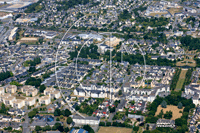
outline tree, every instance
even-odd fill
[[[56,121],[60,121],[59,116],[58,118],[57,116]]]
[[[76,106],[75,109],[77,112],[80,108],[80,106]]]
[[[83,128],[85,130],[89,132],[90,133],[95,133],[93,129],[88,125],[84,125]]]
[[[67,120],[67,124],[71,124],[73,121],[71,117],[68,117]]]
[[[42,81],[40,80],[42,79],[37,78],[39,79],[32,77],[30,77],[30,78],[26,80],[25,85],[31,85],[37,87],[39,87]]]
[[[56,130],[60,130],[58,131],[62,132],[64,131],[63,125],[62,127],[61,123],[55,123],[55,124],[52,129]]]
[[[106,122],[106,126],[111,126],[111,122]]]
[[[162,118],[164,113],[163,114],[163,109],[162,109],[158,116],[160,118]]]
[[[162,109],[163,108],[167,108],[167,103],[164,99],[162,103],[161,104]]]
[[[49,126],[46,126],[41,130],[46,131],[50,131],[51,129],[52,128],[48,125]]]
[[[12,131],[12,127],[10,126],[6,128],[3,129],[5,130]]]
[[[167,119],[171,119],[172,117],[172,111],[166,111],[166,114],[164,114],[164,118]]]
[[[119,90],[118,94],[121,95],[122,95],[122,90]]]
[[[71,115],[71,111],[70,111],[68,109],[62,110],[61,115],[62,113],[62,115],[67,117]]]
[[[39,126],[36,126],[35,129],[35,131],[41,131],[43,129]]]
[[[135,132],[138,132],[139,128],[138,126],[134,126],[133,129]]]
[[[178,104],[178,108],[181,109],[183,105],[182,104],[180,101]]]
[[[2,81],[12,76],[13,76],[12,72],[7,71],[5,72],[1,72],[0,75],[0,81]]]
[[[65,133],[69,132],[69,128],[67,127],[64,129],[64,132],[67,132]]]
[[[38,110],[37,109],[33,109],[33,111],[29,112],[28,115],[29,118],[33,118],[38,112]]]
[[[60,116],[61,114],[61,113],[60,109],[56,108],[54,112],[54,116]]]
[[[149,124],[147,124],[146,130],[149,130]]]
[[[35,66],[30,66],[29,70],[27,71],[33,73],[33,72],[37,71],[36,70]]]
[[[44,84],[39,87],[39,92],[42,93],[43,93],[46,88]]]
[[[101,122],[100,121],[99,126],[105,126],[105,122]]]
[[[134,105],[135,103],[134,99],[132,102],[131,100],[131,104]]]
[[[115,111],[115,107],[110,107],[109,105],[109,109],[110,113],[116,112]]]

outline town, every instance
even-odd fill
[[[200,129],[200,28],[200,0],[159,0],[155,1],[139,0],[75,0],[20,0],[16,1],[12,0],[0,1],[0,132],[34,133],[38,132],[43,133],[105,133],[125,132],[130,133],[158,133],[162,132],[177,133],[198,133]]]

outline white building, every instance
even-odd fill
[[[104,36],[100,35],[89,33],[91,34],[79,34],[78,36],[83,39],[91,39],[89,38],[94,39],[98,41],[102,41],[103,37]]]
[[[23,101],[25,101],[25,105],[28,106],[33,106],[36,102],[36,98],[34,97],[25,97],[27,98]]]
[[[34,86],[26,85],[22,87],[21,90],[22,92],[26,94],[26,96],[33,96],[33,97],[37,95],[38,91]]]
[[[15,27],[11,32],[8,38],[9,41],[13,41],[14,37],[16,36],[16,33],[18,29],[18,27]]]
[[[16,93],[17,89],[17,86],[15,85],[8,85],[10,86],[6,87],[6,92],[9,93]]]
[[[56,90],[56,89],[51,87],[47,87],[44,91],[44,95],[48,95],[52,98],[56,98],[56,99],[60,98],[61,94],[60,96],[60,91]]]
[[[100,121],[101,120],[97,117],[88,117],[82,118],[81,116],[75,115],[75,117],[74,115],[72,119],[74,120],[72,121],[76,123],[74,124],[83,125],[88,125],[86,124],[91,125],[99,125]]]
[[[39,103],[41,104],[45,104],[46,105],[50,104],[51,100],[49,96],[43,96],[39,98]]]
[[[14,108],[22,108],[25,104],[24,100],[20,99],[15,99],[14,101],[13,99],[11,106]]]
[[[5,91],[4,87],[0,87],[0,95],[4,94],[5,92]]]

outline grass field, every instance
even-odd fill
[[[175,91],[176,90],[177,91],[181,90],[183,84],[185,80],[185,76],[187,71],[186,69],[182,69],[180,74],[179,79],[177,83]]]
[[[179,107],[172,105],[167,105],[167,108],[163,108],[162,108],[160,104],[157,109],[157,112],[155,114],[156,117],[161,111],[163,109],[163,112],[165,115],[166,111],[172,111],[172,118],[170,119],[174,120],[181,117],[182,115],[183,114],[178,112],[180,111],[184,112],[183,111],[184,108],[180,109],[177,108]]]
[[[131,128],[127,128],[113,127],[100,127],[99,131],[97,132],[100,133],[132,133],[132,129]]]
[[[149,16],[162,15],[164,15],[168,13],[169,12],[164,12],[162,13],[150,13]]]
[[[195,67],[196,66],[196,62],[193,58],[195,57],[191,56],[190,56],[189,60],[188,58],[186,59],[185,57],[183,61],[180,61],[176,63],[176,66],[188,66]]]
[[[170,8],[168,11],[173,15],[175,13],[182,12],[180,11],[184,8]]]

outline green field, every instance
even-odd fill
[[[185,77],[187,70],[183,69],[182,69],[180,74],[179,79],[177,83],[175,91],[176,90],[177,91],[181,90],[182,87],[184,83],[185,79]]]

